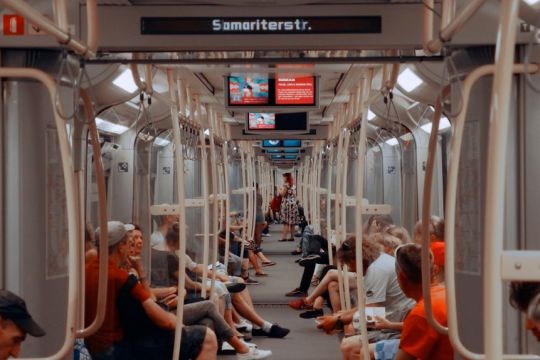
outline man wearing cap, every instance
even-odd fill
[[[93,335],[84,340],[94,360],[109,359],[119,359],[126,358],[119,345],[122,341],[124,332],[120,323],[117,302],[120,291],[127,283],[130,275],[119,266],[129,260],[130,245],[129,247],[130,232],[134,229],[133,225],[125,225],[118,221],[109,221],[107,225],[109,262],[108,267],[108,286],[105,319],[100,329]],[[198,359],[215,359],[217,348],[217,340],[212,330],[199,328],[198,333],[190,332],[189,336],[182,336],[182,355],[190,354],[189,358]],[[150,295],[138,281],[130,290],[132,297],[141,303],[144,310],[153,323],[163,329],[174,330],[176,326],[176,316],[164,310],[152,300]],[[93,258],[86,265],[86,282],[85,321],[87,326],[95,319],[97,307],[97,297],[99,277],[99,258]],[[96,231],[96,239],[99,244],[99,227]],[[188,358],[181,355],[181,359]],[[105,250],[100,248],[100,252]]]
[[[0,290],[0,360],[4,360],[13,357],[18,357],[21,348],[21,344],[25,339],[27,333],[35,337],[41,337],[45,335],[45,331],[33,320],[26,307],[25,301],[11,292],[6,290]]]

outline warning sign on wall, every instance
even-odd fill
[[[25,20],[22,16],[18,15],[10,14],[3,14],[3,34],[8,36],[17,35],[24,35],[25,31]]]

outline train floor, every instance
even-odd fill
[[[264,272],[268,273],[269,277],[254,277],[254,271],[250,270],[252,278],[260,281],[260,285],[250,285],[249,290],[252,296],[258,313],[264,318],[271,322],[276,323],[291,330],[290,334],[283,339],[273,339],[262,337],[254,337],[253,340],[259,348],[273,350],[272,360],[329,360],[340,359],[339,344],[337,336],[326,335],[316,328],[315,320],[299,318],[299,312],[288,307],[287,302],[293,298],[286,297],[285,293],[297,287],[302,273],[302,268],[294,262],[298,257],[290,254],[298,243],[299,238],[295,238],[295,242],[277,242],[281,235],[282,225],[277,224],[271,226],[270,237],[263,237],[262,250],[268,258],[278,264],[263,268]],[[233,360],[235,356],[221,355],[218,360]]]

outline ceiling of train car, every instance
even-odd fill
[[[196,1],[192,0],[98,0],[98,4],[103,5],[213,5],[236,6],[243,6],[248,5],[253,6],[259,5],[263,6],[276,5],[299,5],[322,4],[327,4],[331,5],[338,4],[358,4],[381,3],[421,3],[421,0],[341,0],[337,1],[323,0],[205,0]]]

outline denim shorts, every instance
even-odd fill
[[[393,360],[398,352],[400,341],[399,339],[393,339],[389,340],[385,340],[379,341],[375,344],[374,352],[375,360]]]

